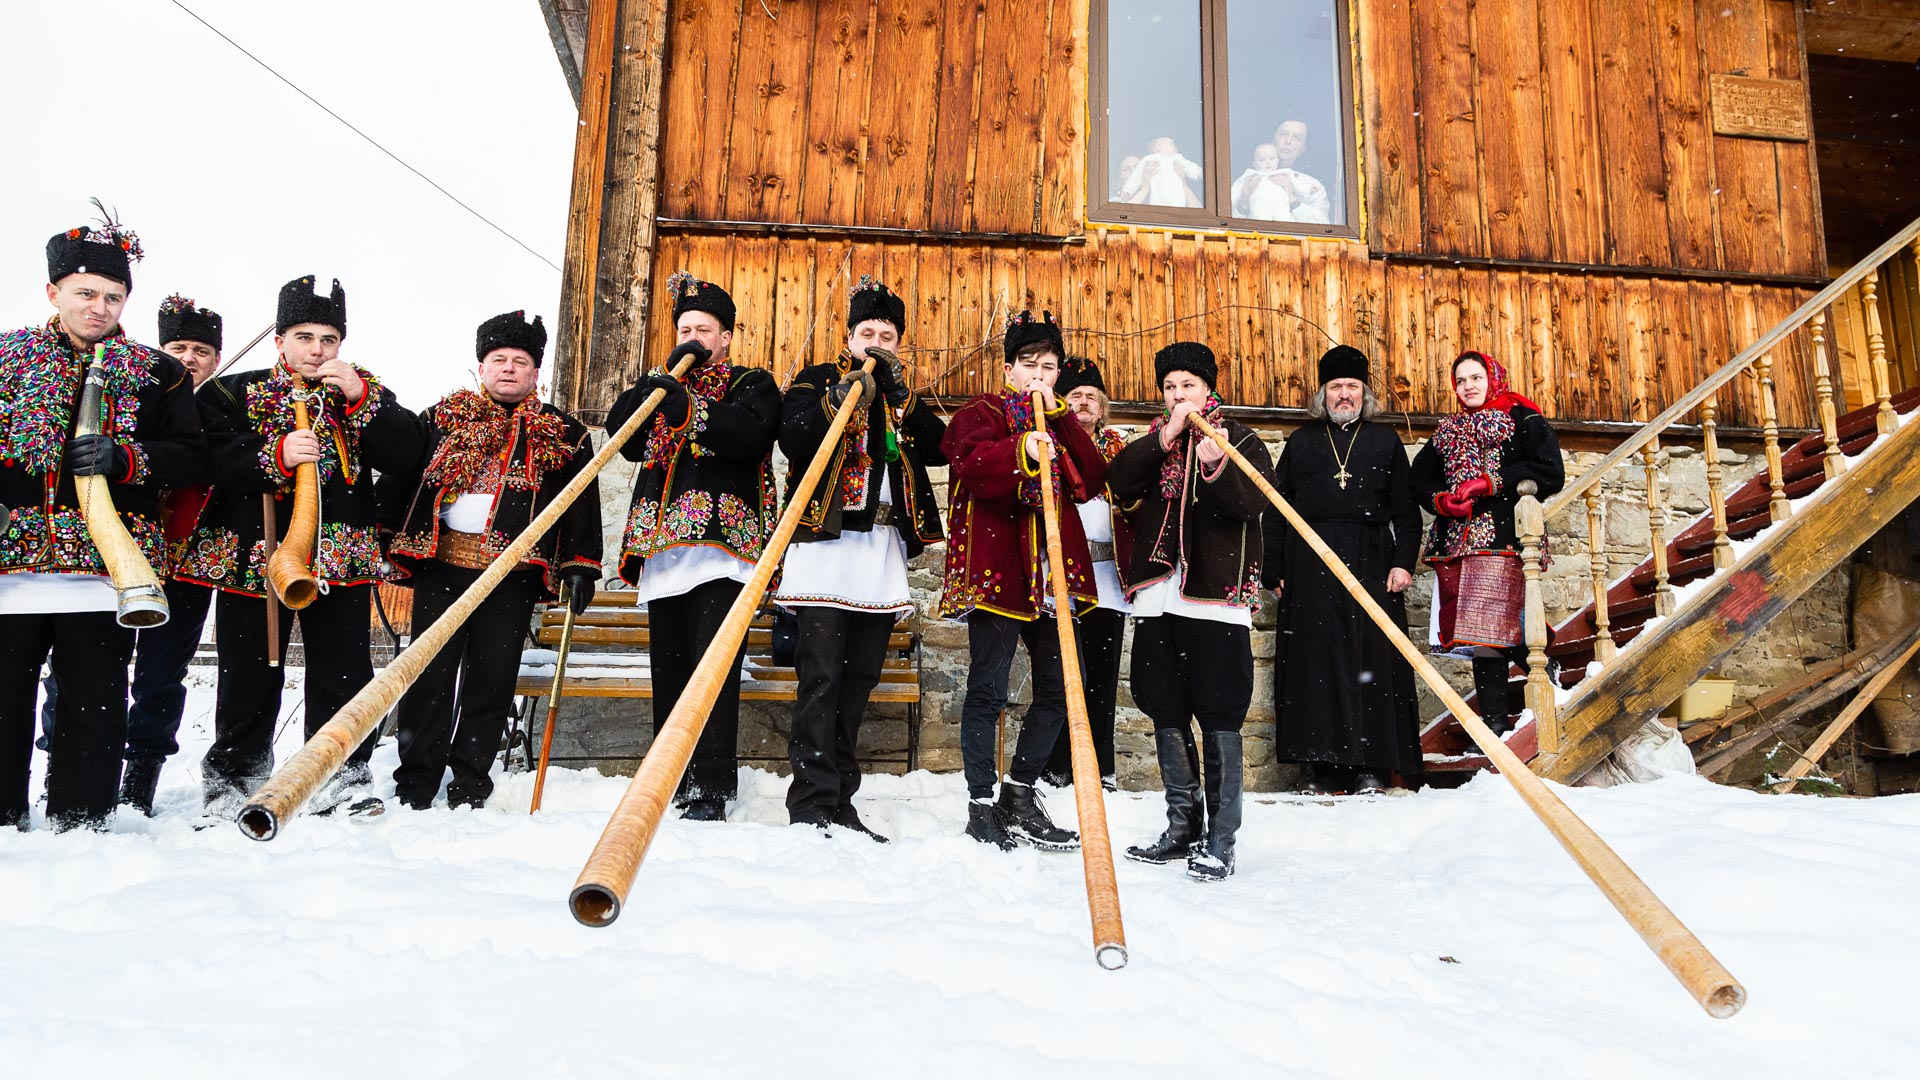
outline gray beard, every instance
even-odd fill
[[[1350,409],[1337,409],[1329,408],[1328,413],[1329,418],[1335,423],[1343,426],[1350,423],[1359,418],[1362,411],[1360,407],[1356,406]]]

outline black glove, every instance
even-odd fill
[[[110,436],[95,434],[75,437],[67,444],[66,469],[75,476],[103,475],[113,479],[124,476],[130,467],[130,456],[125,448],[115,443]]]
[[[570,567],[561,571],[560,577],[565,585],[571,589],[569,606],[575,616],[583,615],[595,595],[597,575],[591,570],[585,567]]]
[[[678,344],[670,354],[665,365],[667,370],[671,371],[679,362],[683,358],[690,355],[696,357],[695,366],[704,361],[710,356],[710,350],[697,340],[689,340]]]
[[[873,375],[877,388],[890,404],[896,407],[904,406],[910,395],[910,390],[905,381],[902,363],[897,356],[887,350],[869,346],[866,355],[874,361]]]
[[[828,388],[828,396],[830,407],[837,411],[845,401],[854,386],[862,386],[861,405],[866,406],[875,400],[875,380],[873,376],[856,368],[850,371],[838,382]]]
[[[657,388],[667,393],[656,413],[673,427],[678,428],[686,422],[691,403],[690,398],[684,387],[669,372],[657,371],[646,376],[635,387],[643,393]],[[696,341],[687,344],[698,345]]]

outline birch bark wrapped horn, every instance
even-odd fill
[[[288,609],[299,610],[311,604],[319,593],[319,582],[310,569],[318,527],[319,474],[316,462],[306,462],[296,467],[292,514],[287,532],[265,567],[265,577],[274,594]],[[311,431],[311,423],[305,398],[307,382],[294,374],[293,431]]]
[[[113,502],[105,475],[74,476],[77,500],[85,524],[117,593],[115,616],[120,627],[144,629],[162,626],[169,620],[169,606],[156,573],[124,525]],[[101,434],[105,376],[103,368],[104,346],[96,345],[92,361],[87,368],[74,430],[75,437]]]

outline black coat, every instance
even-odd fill
[[[261,562],[264,546],[262,493],[273,493],[277,538],[285,540],[292,513],[295,472],[281,464],[278,448],[292,422],[287,394],[291,378],[283,364],[210,380],[197,391],[201,422],[212,453],[212,492],[200,512],[175,573],[177,579],[250,596],[265,596]],[[374,488],[376,470],[406,469],[419,459],[421,439],[415,415],[398,404],[392,393],[362,370],[369,387],[360,402],[350,407],[336,388],[323,386],[320,408],[309,410],[312,429],[321,440],[320,527],[312,562],[313,576],[333,586],[365,585],[381,579],[381,560]]]
[[[770,460],[781,417],[781,394],[772,376],[765,369],[729,366],[726,388],[720,399],[688,419],[694,428],[670,461],[645,463],[638,473],[622,544],[620,577],[637,584],[646,558],[675,546],[700,545],[717,547],[748,563],[756,563],[778,518],[778,502]],[[639,408],[652,389],[641,384],[622,393],[607,413],[607,430],[617,431]],[[666,422],[657,411],[619,451],[629,461],[644,462],[649,428]]]
[[[1514,435],[1501,446],[1497,493],[1475,500],[1475,513],[1489,513],[1494,523],[1493,543],[1486,550],[1520,550],[1515,530],[1515,510],[1519,497],[1517,486],[1522,480],[1533,480],[1538,486],[1536,497],[1544,501],[1565,487],[1564,464],[1554,432],[1542,414],[1518,404],[1508,410],[1514,422]],[[1438,515],[1435,496],[1451,489],[1442,456],[1431,440],[1416,455],[1412,463],[1412,483],[1422,509],[1436,515],[1427,546],[1427,559],[1445,557],[1461,520]]]
[[[388,556],[395,569],[395,581],[410,579],[420,561],[432,559],[439,543],[442,506],[464,492],[443,481],[426,481],[424,475],[447,439],[451,426],[449,397],[421,412],[416,419],[420,452],[410,467],[383,472],[376,484],[380,526],[389,535]],[[514,426],[505,472],[519,478],[528,474],[530,447],[521,414],[530,412],[558,419],[563,434],[546,453],[565,456],[562,463],[542,470],[536,461],[537,486],[504,482],[496,498],[485,534],[488,555],[498,556],[589,462],[594,453],[586,427],[557,407],[531,399],[513,410]],[[603,546],[597,478],[575,499],[556,524],[537,541],[523,564],[539,567],[550,598],[558,595],[558,571],[569,568],[587,568],[596,579],[600,576]]]
[[[945,537],[927,468],[948,463],[940,446],[947,426],[921,397],[914,395],[897,411],[878,398],[867,406],[866,431],[870,468],[865,506],[850,511],[843,506],[842,478],[851,436],[843,436],[796,530],[794,543],[836,539],[843,531],[870,532],[883,473],[889,484],[897,528],[910,558]],[[788,498],[821,446],[834,414],[827,392],[847,371],[841,364],[824,363],[807,367],[795,376],[784,397],[779,443],[789,462]],[[900,459],[891,463],[885,460],[886,433],[895,430]]]
[[[1192,601],[1257,606],[1263,550],[1261,519],[1268,500],[1250,478],[1229,460],[1223,460],[1213,481],[1202,480],[1196,449],[1198,438],[1183,440],[1188,454],[1182,496],[1171,500],[1161,494],[1161,468],[1166,456],[1157,434],[1151,432],[1124,447],[1108,467],[1107,484],[1133,532],[1131,564],[1123,574],[1129,597],[1185,568],[1178,587],[1181,596]],[[1256,431],[1229,419],[1220,425],[1231,445],[1265,475],[1271,475],[1271,458]]]
[[[64,456],[92,349],[76,350],[56,322],[0,334],[0,503],[13,509],[11,524],[0,532],[0,572],[106,573],[80,514],[73,478],[65,469]],[[130,469],[125,475],[109,477],[109,491],[122,522],[156,571],[164,572],[168,564],[159,503],[162,491],[201,483],[206,471],[206,448],[193,402],[191,379],[176,359],[116,334],[106,339],[109,382],[103,401],[110,415],[104,431],[128,449]],[[118,418],[132,414],[130,428]]]

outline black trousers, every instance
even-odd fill
[[[1176,615],[1163,615],[1135,620],[1130,688],[1137,706],[1160,728],[1186,729],[1196,719],[1203,731],[1240,731],[1250,705],[1253,680],[1249,630],[1245,627]]]
[[[1106,608],[1097,608],[1079,617],[1076,628],[1080,651],[1086,708],[1099,772],[1103,777],[1115,775],[1114,735],[1117,689],[1126,617],[1123,612]],[[1046,766],[1047,773],[1071,776],[1071,755],[1068,731],[1064,725]]]
[[[49,736],[48,819],[57,828],[103,824],[110,818],[116,801],[126,729],[127,667],[133,651],[134,632],[118,626],[111,611],[72,613],[0,615],[0,826],[25,826],[29,819],[29,778],[39,672],[50,653],[55,681],[63,687],[57,703],[57,722]]]
[[[878,683],[895,619],[892,613],[858,613],[828,606],[798,606],[795,663],[798,683],[789,750],[792,778],[786,800],[791,819],[831,818],[839,808],[850,804],[862,781],[857,755],[858,734],[870,696]]]
[[[178,752],[177,736],[187,695],[184,682],[212,603],[213,590],[204,586],[169,580],[163,585],[169,608],[169,620],[163,626],[137,633],[125,754],[126,758],[164,758]]]
[[[742,587],[738,581],[721,579],[704,583],[684,594],[649,600],[650,660],[653,697],[654,732],[657,737]],[[743,640],[695,747],[690,766],[675,798],[679,803],[699,799],[732,799],[737,793],[737,757],[740,666],[746,649]]]
[[[279,717],[285,670],[269,666],[266,655],[266,610],[261,598],[222,592],[215,601],[219,675],[214,742],[203,759],[203,783],[210,796],[230,787],[252,792],[272,773],[272,744]],[[305,661],[304,732],[309,738],[372,679],[369,626],[371,586],[333,587],[301,611],[280,610],[279,643],[283,658],[297,617],[301,628]],[[347,767],[364,771],[379,735],[374,731],[351,756]]]
[[[967,617],[970,656],[967,689],[962,711],[961,750],[970,798],[991,798],[996,780],[995,746],[999,717],[1008,700],[1008,685],[1015,646],[1024,641],[1032,670],[1032,703],[1024,719],[1008,777],[1029,786],[1037,780],[1065,722],[1065,702],[1058,632],[1051,618],[1022,621],[975,609]]]
[[[535,604],[545,593],[540,571],[525,568],[507,575],[471,614],[404,695],[397,708],[399,764],[394,773],[397,797],[412,804],[431,803],[449,766],[454,774],[448,785],[448,802],[484,801],[495,787],[489,775],[511,711],[523,642]],[[424,629],[439,618],[482,573],[435,561],[423,561],[414,574],[413,625]]]

